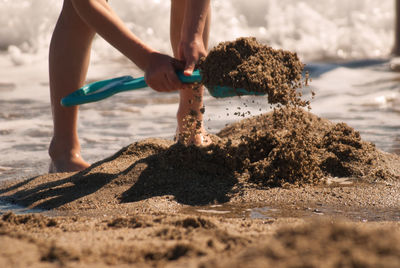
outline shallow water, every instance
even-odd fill
[[[360,221],[364,222],[371,221],[400,221],[400,211],[397,209],[377,209],[371,210],[370,208],[366,209],[341,210],[333,207],[325,206],[319,206],[315,207],[311,207],[292,209],[281,209],[266,207],[261,207],[249,209],[245,211],[245,216],[253,219],[263,219],[267,220],[285,217],[298,217],[302,218],[317,217],[335,217],[344,218],[355,221]]]
[[[216,205],[196,207],[188,207],[182,210],[184,213],[205,216],[216,216],[223,215],[224,217],[235,218],[271,220],[282,218],[300,218],[323,217],[329,217],[346,219],[354,221],[368,222],[391,221],[400,221],[400,210],[397,208],[374,209],[368,208],[341,208],[320,204],[312,207],[293,206],[279,207],[268,207],[260,205],[253,207],[246,207],[227,205]]]
[[[36,209],[30,209],[20,206],[8,203],[1,200],[0,201],[0,215],[4,214],[6,212],[12,212],[16,214],[20,214],[37,213],[42,213],[43,211],[44,210]]]
[[[284,202],[280,204],[274,202],[268,206],[263,203],[246,203],[233,205],[228,203],[200,206],[187,206],[182,209],[183,213],[199,215],[200,216],[216,216],[220,215],[231,218],[256,219],[266,220],[266,222],[273,221],[280,218],[334,218],[345,219],[353,221],[364,222],[400,221],[400,209],[397,205],[396,200],[391,206],[389,198],[385,198],[384,207],[378,207],[374,202],[378,200],[373,199],[372,207],[368,202],[368,198],[363,201],[359,200],[357,205],[350,205],[345,201],[351,199],[351,197],[344,198],[342,202],[337,203],[326,201],[315,201],[320,199],[312,199],[310,203],[304,202],[304,196],[298,196],[299,202],[293,201]],[[312,188],[311,193],[329,188],[331,190],[337,190],[340,192],[351,192],[357,188],[366,187],[361,182],[354,178],[339,178],[328,178],[326,185],[322,185]],[[292,193],[297,192],[293,188]],[[270,195],[275,195],[271,191]],[[302,191],[308,191],[303,188]]]

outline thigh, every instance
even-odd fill
[[[181,32],[184,19],[185,12],[186,6],[186,0],[171,0],[171,4],[170,27],[170,39],[174,55],[176,58],[178,55],[178,49],[179,43],[181,39]],[[208,41],[209,37],[209,32],[211,17],[211,10],[209,10],[206,21],[205,28],[203,32],[203,39],[205,47],[207,48]]]
[[[64,1],[58,23],[60,24],[59,26],[66,32],[74,32],[73,36],[78,36],[83,39],[82,41],[86,42],[90,41],[93,37],[95,33],[93,29],[82,19],[75,9],[71,0],[64,0]]]
[[[178,49],[179,43],[181,39],[181,31],[183,23],[185,10],[186,6],[186,1],[184,0],[171,0],[171,4],[170,25],[170,41],[172,46],[173,52],[175,57],[178,57]]]

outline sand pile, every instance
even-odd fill
[[[268,102],[273,104],[278,103],[284,104],[293,103],[298,105],[305,106],[305,102],[301,100],[296,88],[302,85],[302,73],[304,66],[299,60],[296,54],[288,51],[280,50],[276,50],[268,46],[258,43],[255,38],[250,37],[246,38],[239,38],[235,41],[231,42],[222,42],[211,50],[206,58],[201,59],[199,66],[203,80],[202,82],[207,86],[226,86],[234,88],[244,88],[250,91],[268,93]]]
[[[134,143],[122,149],[114,155],[97,163],[85,170],[77,173],[49,174],[15,182],[10,182],[0,185],[0,198],[26,207],[77,213],[102,210],[101,214],[152,213],[166,212],[175,213],[181,209],[181,205],[197,206],[229,203],[241,206],[254,206],[261,202],[260,206],[281,206],[292,211],[290,205],[297,204],[300,212],[317,204],[328,204],[341,212],[351,204],[352,208],[362,205],[372,210],[392,206],[397,206],[400,201],[397,174],[400,174],[399,156],[379,152],[372,144],[362,141],[356,132],[342,124],[334,124],[302,110],[300,118],[292,117],[291,121],[283,121],[294,126],[283,129],[274,118],[274,113],[265,114],[241,121],[224,129],[217,136],[213,136],[214,144],[205,148],[184,145],[161,139],[149,139]],[[319,190],[312,185],[324,183],[326,177],[343,176],[352,176],[365,185],[353,184],[344,190],[340,188],[323,187]],[[384,219],[394,217],[390,209],[387,214],[382,211]],[[294,135],[295,131],[301,131],[301,135]],[[303,187],[285,187],[300,185]],[[310,128],[314,131],[304,131]]]
[[[153,173],[147,175],[161,177],[173,177],[187,182],[189,192],[197,192],[203,180],[208,181],[229,181],[233,184],[238,181],[266,186],[281,186],[288,183],[293,185],[314,184],[323,182],[325,177],[353,177],[370,182],[380,180],[388,180],[396,178],[396,174],[390,172],[385,165],[383,153],[378,151],[373,144],[363,141],[358,132],[344,123],[335,124],[320,118],[300,108],[286,107],[277,109],[270,113],[246,119],[225,128],[214,139],[214,144],[206,148],[188,147],[178,144],[160,152],[154,159],[150,159]],[[213,182],[210,187],[203,192],[205,197],[215,191]]]
[[[272,102],[286,103],[275,108],[272,112],[249,118],[228,126],[215,136],[211,135],[214,143],[207,147],[186,146],[180,143],[158,139],[141,141],[124,148],[111,157],[95,164],[89,169],[52,183],[53,177],[35,179],[22,184],[23,190],[19,191],[13,185],[10,200],[28,206],[50,209],[61,207],[66,210],[94,208],[104,203],[114,205],[139,201],[158,196],[173,196],[178,203],[197,205],[228,202],[231,198],[241,196],[248,189],[267,189],[271,187],[310,185],[322,183],[329,177],[350,177],[364,182],[389,181],[398,178],[399,168],[393,163],[399,160],[394,158],[390,161],[388,155],[376,149],[374,145],[362,140],[359,133],[344,123],[335,124],[314,115],[301,106],[306,103],[299,100],[294,85],[299,82],[302,66],[295,54],[275,50],[259,44],[253,38],[241,38],[234,42],[223,43],[213,50],[203,63],[216,76],[205,76],[205,79],[214,79],[222,69],[226,73],[232,73],[223,81],[243,81],[235,85],[266,90]],[[91,201],[79,203],[76,200],[96,192]],[[264,78],[250,80],[255,75],[261,75],[262,71],[267,74]],[[239,56],[230,62],[226,62],[225,57],[231,58],[231,53]],[[255,62],[264,70],[253,72]],[[235,65],[238,69],[240,72],[229,69]],[[282,80],[285,76],[289,80]]]
[[[385,166],[382,153],[377,150],[373,144],[362,140],[359,133],[344,123],[335,124],[320,118],[300,108],[285,107],[276,109],[271,113],[258,116],[243,120],[224,129],[219,133],[220,137],[225,138],[232,147],[228,149],[237,161],[236,170],[242,176],[247,176],[249,180],[270,186],[281,186],[286,183],[294,184],[317,183],[327,177],[354,177],[368,181],[393,179],[397,175],[389,172]]]
[[[212,151],[211,155],[216,155],[214,163],[224,159],[224,166],[232,173],[244,177],[251,181],[270,186],[281,186],[287,183],[295,184],[316,183],[328,176],[367,178],[371,180],[393,178],[394,175],[379,167],[379,154],[373,144],[362,141],[359,133],[344,123],[338,124],[332,124],[300,109],[310,103],[301,99],[301,94],[295,90],[302,85],[302,74],[303,66],[295,53],[281,50],[277,50],[257,42],[255,38],[240,38],[233,42],[224,42],[212,49],[207,57],[200,62],[200,66],[205,84],[210,86],[221,85],[237,88],[245,88],[250,91],[263,92],[268,93],[268,103],[273,104],[280,104],[270,115],[263,115],[237,123],[220,132],[220,136],[227,140],[210,147]]]

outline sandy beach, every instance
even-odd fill
[[[221,154],[221,150],[251,134],[249,125],[264,124],[273,118],[270,114],[244,120],[229,126],[212,138],[217,146],[211,148],[186,147],[165,139],[147,139],[131,144],[108,158],[94,164],[89,169],[76,173],[45,174],[25,180],[4,182],[0,188],[0,197],[9,202],[33,209],[42,209],[40,214],[16,215],[12,213],[2,214],[0,224],[0,266],[5,267],[109,267],[266,267],[270,266],[289,267],[398,267],[400,263],[400,179],[400,157],[374,149],[375,163],[362,166],[364,176],[323,177],[316,180],[307,180],[297,183],[287,181],[275,186],[251,178],[258,172],[242,171],[227,158],[216,160]],[[323,122],[324,126],[332,124],[305,112],[311,122]],[[312,133],[317,137],[322,127]]]
[[[400,267],[400,119],[399,58],[392,58],[395,1],[336,0],[334,5],[326,1],[241,1],[231,0],[211,1],[213,16],[209,47],[243,36],[252,36],[278,51],[262,52],[264,48],[251,41],[240,45],[238,52],[258,51],[258,56],[225,78],[229,87],[263,86],[268,96],[232,98],[219,100],[206,93],[204,119],[214,144],[206,148],[186,147],[171,140],[176,128],[176,109],[180,101],[177,93],[160,94],[148,89],[113,96],[105,101],[81,106],[79,131],[83,156],[93,166],[80,172],[48,174],[48,144],[54,132],[50,106],[48,67],[49,43],[63,2],[54,0],[18,1],[2,1],[0,22],[4,26],[0,32],[0,149],[2,156],[0,167],[0,267],[327,267]],[[109,1],[122,20],[147,44],[162,52],[171,54],[169,24],[170,1]],[[144,76],[141,71],[101,38],[95,38],[87,83],[123,75]],[[276,110],[268,103],[297,103],[297,88],[287,87],[282,91],[281,84],[287,78],[297,84],[300,71],[298,59],[304,61],[312,82],[310,86],[301,88],[302,97],[310,101],[313,110]],[[211,74],[221,83],[222,65],[236,62],[216,57]],[[294,65],[275,67],[284,55]],[[299,56],[281,51],[280,47],[295,52]],[[260,64],[259,59],[267,60],[272,65]],[[226,42],[220,49],[232,48]]]

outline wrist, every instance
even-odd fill
[[[159,53],[159,52],[151,48],[144,48],[142,53],[141,54],[143,55],[140,60],[134,62],[142,71],[145,71],[149,69],[149,66],[151,66],[153,60],[157,53],[158,55]]]

